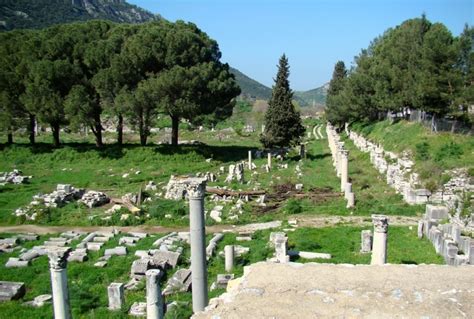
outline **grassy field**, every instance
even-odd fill
[[[107,286],[112,282],[128,282],[131,264],[135,258],[133,253],[139,249],[150,249],[152,244],[159,236],[148,237],[139,241],[136,247],[131,247],[127,256],[123,257],[113,256],[106,268],[97,268],[92,265],[103,255],[104,249],[115,247],[121,235],[111,240],[98,252],[89,252],[89,261],[82,263],[68,263],[68,278],[73,318],[128,318],[126,311],[114,313],[107,310]],[[366,264],[370,262],[370,254],[360,254],[360,231],[364,228],[356,227],[341,226],[317,229],[303,228],[288,233],[290,249],[305,251],[323,252],[332,254],[332,260],[314,260],[318,262]],[[21,305],[23,301],[31,300],[37,295],[50,293],[50,282],[47,257],[40,257],[33,261],[31,267],[16,269],[8,269],[3,266],[9,257],[18,256],[18,252],[0,255],[0,280],[17,281],[25,282],[27,290],[24,300],[0,303],[0,319],[17,318],[52,318],[52,305],[36,308]],[[442,258],[436,255],[433,247],[426,239],[418,240],[416,236],[416,230],[405,227],[390,227],[388,239],[388,262],[411,264],[428,263],[443,264]],[[226,233],[217,250],[221,252],[226,244],[237,244],[251,248],[249,254],[237,259],[233,273],[238,277],[243,274],[243,267],[252,263],[264,260],[273,254],[273,249],[267,246],[270,230],[256,232],[251,242],[236,242],[236,234]],[[165,302],[177,301],[179,306],[166,314],[166,318],[185,318],[191,315],[191,293],[182,293],[170,296]],[[224,273],[224,258],[215,255],[208,264],[208,281],[210,286],[218,274]],[[145,301],[144,284],[138,291],[126,291],[126,305],[128,309],[134,301]],[[189,247],[186,246],[178,267],[189,267]],[[51,236],[42,236],[38,242],[27,242],[22,246],[28,248],[39,244]],[[210,298],[223,293],[222,289],[210,291]],[[162,283],[172,275],[173,271],[168,271]],[[13,234],[0,234],[0,237],[7,237]],[[303,262],[309,261],[296,259],[292,261]],[[208,241],[212,235],[207,235]]]
[[[0,188],[0,225],[18,224],[28,222],[12,216],[14,210],[29,203],[34,194],[52,192],[58,184],[71,184],[75,187],[106,192],[110,197],[118,198],[127,193],[136,193],[151,180],[159,185],[157,193],[162,193],[171,175],[212,172],[218,173],[220,167],[246,160],[248,150],[255,150],[259,148],[258,133],[240,134],[233,132],[192,132],[182,130],[182,139],[196,139],[206,144],[174,147],[167,145],[140,146],[131,143],[120,147],[108,145],[98,150],[90,143],[76,136],[66,135],[66,140],[77,138],[75,142],[66,143],[59,149],[52,148],[49,144],[41,143],[32,147],[26,144],[3,146],[0,152],[0,171],[9,171],[15,168],[22,170],[24,174],[33,176],[30,184],[8,185]],[[307,147],[307,158],[301,161],[295,149],[282,161],[273,160],[275,168],[268,174],[262,168],[267,159],[255,159],[258,175],[245,171],[245,184],[224,184],[225,175],[221,175],[216,183],[208,183],[212,186],[227,186],[234,189],[264,189],[270,194],[275,194],[277,185],[291,186],[302,182],[307,198],[285,200],[268,203],[269,209],[263,209],[251,202],[243,207],[244,212],[237,221],[224,221],[224,223],[244,223],[286,218],[288,214],[299,213],[313,215],[369,215],[373,213],[383,213],[391,215],[415,215],[422,212],[422,207],[406,205],[394,191],[386,185],[384,180],[371,165],[367,154],[360,153],[348,142],[350,154],[349,173],[356,196],[356,207],[349,210],[345,208],[346,203],[339,191],[339,180],[336,176],[326,139],[310,141]],[[153,199],[142,207],[145,214],[138,218],[121,221],[120,216],[124,211],[114,214],[110,220],[101,220],[108,206],[90,209],[79,203],[72,203],[61,208],[51,209],[33,222],[37,224],[82,226],[89,225],[117,225],[144,224],[170,226],[184,226],[188,224],[186,204],[165,200],[153,193],[148,194]],[[319,122],[313,120],[306,123],[310,129]],[[302,177],[297,177],[296,166],[301,168]],[[214,204],[207,201],[206,209],[211,210]],[[289,165],[286,169],[277,168],[278,164]],[[224,210],[224,217],[228,212],[228,206]],[[214,224],[212,220],[207,220],[208,225]],[[168,214],[172,214],[172,218],[164,218]],[[322,196],[312,196],[322,192]],[[123,174],[130,174],[124,179]],[[158,134],[154,139],[159,140]]]

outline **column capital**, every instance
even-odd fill
[[[48,248],[47,251],[47,255],[49,259],[49,263],[51,271],[52,270],[61,270],[66,268],[67,264],[67,259],[71,251],[72,250],[68,247],[56,247],[52,248]]]
[[[175,176],[175,181],[179,184],[183,185],[187,195],[189,199],[203,199],[205,196],[207,178],[188,176]]]
[[[375,214],[371,216],[374,227],[374,232],[385,233],[387,232],[388,228],[388,219],[386,215],[375,215]]]

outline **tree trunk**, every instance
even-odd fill
[[[123,118],[122,114],[119,114],[118,117],[118,122],[116,130],[117,130],[117,143],[120,147],[123,143]]]
[[[95,117],[94,129],[93,130],[95,137],[96,141],[96,145],[99,149],[100,148],[103,146],[102,135],[102,128],[101,123],[100,114],[97,114]]]
[[[7,135],[7,144],[13,144],[13,134],[11,128],[10,129]]]
[[[144,124],[142,119],[140,119],[139,126],[140,144],[143,146],[145,146],[147,141],[147,135],[145,131]]]
[[[60,145],[59,132],[60,134],[60,128],[59,124],[55,124],[51,125],[51,126],[53,137],[53,143],[55,147],[59,147]]]
[[[33,114],[29,114],[29,126],[28,124],[29,138],[30,144],[35,144],[35,132],[36,120],[34,115]]]
[[[179,121],[179,117],[175,116],[171,116],[172,122],[171,142],[172,145],[177,146],[178,144],[178,139]]]

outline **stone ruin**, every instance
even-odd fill
[[[48,194],[42,194],[34,195],[32,201],[26,206],[15,210],[14,215],[18,217],[25,216],[27,220],[36,220],[38,213],[42,212],[44,208],[53,208],[62,207],[71,202],[79,200],[90,208],[100,206],[110,202],[110,198],[103,192],[92,191],[85,192],[85,189],[77,189],[69,184],[58,184],[55,191]]]
[[[474,265],[474,241],[471,237],[462,235],[462,231],[467,229],[465,227],[454,222],[442,223],[448,221],[450,217],[449,211],[447,207],[443,206],[426,205],[426,210],[422,220],[419,221],[418,228],[418,237],[421,238],[425,235],[432,243],[437,253],[442,256],[447,264],[457,266],[467,264]]]
[[[348,160],[349,155],[347,151],[344,146],[344,142],[340,142],[340,137],[336,131],[329,122],[327,123],[326,130],[328,141],[329,148],[330,148],[333,160],[333,164],[336,170],[337,177],[340,177],[340,191],[344,193],[344,196],[347,201],[347,208],[352,208],[355,204],[355,195],[352,189],[352,183],[349,182],[348,170],[349,158]]]
[[[225,180],[226,183],[230,183],[235,180],[236,181],[240,183],[244,183],[244,170],[245,164],[246,163],[242,162],[241,163],[229,165],[228,170],[228,174]]]
[[[29,180],[33,177],[31,176],[23,176],[21,171],[17,169],[12,170],[14,171],[8,172],[0,173],[0,185],[13,184],[21,184],[29,182]]]
[[[471,179],[468,175],[466,169],[457,169],[447,172],[452,178],[440,188],[432,193],[428,190],[420,187],[420,182],[418,174],[413,169],[414,163],[409,154],[405,152],[401,156],[391,152],[385,151],[382,146],[371,142],[358,133],[349,130],[346,124],[346,132],[357,148],[363,152],[370,153],[370,160],[379,173],[386,175],[386,180],[387,184],[394,188],[396,192],[402,195],[405,201],[409,204],[424,204],[429,202],[433,203],[446,205],[450,210],[459,210],[463,208],[458,205],[462,202],[463,193],[474,192],[474,186]]]

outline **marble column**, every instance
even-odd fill
[[[388,220],[387,216],[383,215],[372,215],[372,219],[374,226],[374,230],[372,250],[371,263],[373,265],[384,265],[387,261],[387,242],[388,224]]]
[[[272,154],[269,152],[267,155],[267,165],[270,170],[272,166]]]
[[[252,170],[252,151],[248,151],[248,169],[251,170]]]
[[[60,247],[54,248],[47,249],[47,253],[49,260],[52,290],[53,305],[54,317],[56,319],[70,319],[71,315],[68,291],[67,276],[67,259],[71,251],[70,247]]]
[[[234,246],[232,245],[226,245],[224,249],[225,255],[225,271],[228,272],[232,272],[234,264]]]
[[[206,188],[206,178],[187,177],[181,181],[185,185],[189,201],[190,213],[190,230],[191,252],[192,289],[192,295],[193,311],[196,312],[202,311],[208,304],[207,268],[206,261],[205,236],[204,200]]]
[[[340,152],[340,170],[341,184],[340,189],[341,187],[341,192],[345,192],[346,185],[348,182],[348,152],[344,150]]]
[[[160,282],[161,274],[160,270],[156,269],[151,269],[146,271],[146,300],[147,308],[146,312],[147,316],[147,319],[164,319],[163,299],[159,283]]]

